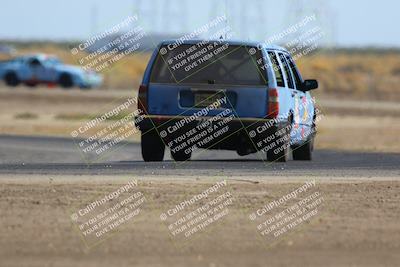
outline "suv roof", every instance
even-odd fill
[[[285,48],[277,45],[266,45],[265,43],[259,42],[246,41],[234,40],[229,40],[218,39],[214,40],[208,40],[206,41],[213,42],[219,42],[224,41],[222,42],[227,43],[230,45],[241,45],[248,46],[261,47],[268,50],[276,50],[284,52],[289,53]],[[186,40],[173,39],[169,40],[166,40],[161,42],[159,46],[172,44],[176,43],[179,45],[184,44],[188,44],[190,45],[205,41],[205,39],[196,39]]]

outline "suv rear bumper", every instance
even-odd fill
[[[157,128],[158,130],[165,129],[169,127],[177,124],[188,116],[174,116],[152,115],[146,115],[139,117],[135,117],[135,126],[142,132]],[[235,129],[249,128],[250,129],[265,125],[271,125],[271,127],[279,127],[287,124],[287,121],[278,121],[273,119],[261,118],[232,118],[226,125],[230,126],[230,128]],[[225,118],[215,120],[214,117],[202,117],[184,125],[182,128],[192,128],[198,124],[204,121],[208,120],[212,120],[217,123]]]
[[[238,150],[243,148],[253,152],[257,150],[261,150],[268,144],[265,140],[267,137],[275,135],[279,130],[284,128],[288,125],[288,121],[278,121],[273,119],[255,118],[231,118],[230,121],[222,123],[225,118],[203,117],[183,125],[179,124],[186,116],[169,116],[147,115],[140,118],[138,117],[135,118],[135,126],[144,134],[152,130],[156,130],[163,139],[166,144],[178,137],[183,135],[187,135],[193,129],[201,123],[207,120],[213,120],[211,124],[220,126],[220,130],[223,126],[227,130],[216,138],[208,146],[203,148]],[[175,125],[182,126],[178,129],[174,128]],[[261,146],[256,145],[260,142],[264,144]]]

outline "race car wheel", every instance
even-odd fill
[[[191,152],[186,154],[184,149],[176,152],[173,152],[173,150],[171,150],[171,157],[176,161],[185,161],[190,160],[191,156]]]
[[[165,146],[163,142],[156,131],[152,129],[152,131],[144,133],[142,133],[141,138],[141,146],[142,156],[144,160],[144,161],[148,162],[153,161],[162,161],[164,156]]]
[[[293,149],[292,153],[293,157],[293,160],[299,160],[308,161],[312,160],[312,155],[314,144],[314,137],[311,137],[306,143]]]
[[[67,74],[68,73],[65,73],[61,74],[59,79],[59,83],[63,88],[67,89],[72,87],[73,85],[73,81],[71,75]]]
[[[10,72],[8,73],[4,76],[4,80],[7,85],[9,86],[13,86],[13,87],[17,86],[20,82],[17,76],[14,72]]]

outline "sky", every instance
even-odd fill
[[[324,42],[337,46],[350,47],[376,46],[381,47],[400,47],[400,19],[398,13],[400,9],[400,1],[392,0],[383,0],[373,3],[363,0],[257,0],[116,0],[112,1],[106,0],[1,0],[0,9],[0,39],[20,39],[27,40],[31,39],[70,40],[84,40],[117,24],[132,14],[139,14],[140,22],[148,32],[179,34],[192,31],[206,23],[216,16],[223,14],[227,14],[227,22],[235,31],[235,39],[246,39],[265,40],[271,35],[279,33],[308,14],[316,14],[318,22],[326,33]]]

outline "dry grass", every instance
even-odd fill
[[[14,118],[17,119],[25,119],[23,120],[30,119],[37,119],[38,117],[38,115],[33,113],[27,112],[23,112],[25,113],[20,113],[16,114]]]
[[[298,63],[304,78],[314,78],[319,80],[320,84],[320,89],[317,94],[326,94],[348,98],[379,99],[400,99],[397,88],[400,83],[400,53],[396,52],[381,53],[376,51],[369,52],[356,52],[352,53],[346,52],[319,52],[299,59]],[[137,88],[141,80],[150,56],[149,52],[143,54],[135,54],[126,56],[114,64],[102,71],[104,78],[103,88],[130,89]],[[79,59],[85,55],[80,53],[74,57],[66,46],[62,47],[54,44],[49,44],[45,45],[29,45],[18,49],[20,54],[39,52],[53,54],[58,56],[66,63],[79,65]]]
[[[321,89],[318,94],[326,94],[356,98],[387,99],[400,99],[398,95],[398,87],[400,83],[400,53],[393,53],[384,54],[349,54],[345,53],[327,54],[318,54],[308,57],[302,58],[298,63],[304,77],[315,78],[319,80]]]

